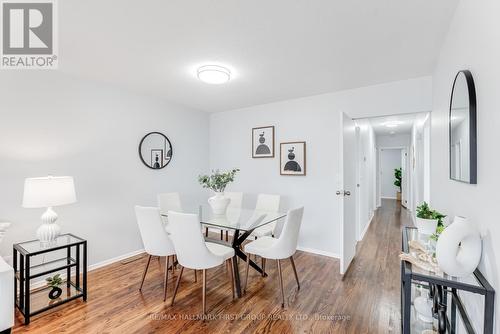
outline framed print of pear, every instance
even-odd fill
[[[274,126],[267,126],[265,127],[258,127],[252,129],[252,158],[273,158],[274,156],[275,145],[274,142]]]
[[[280,144],[280,175],[291,175],[306,176],[306,142],[285,142]]]

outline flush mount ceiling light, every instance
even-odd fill
[[[198,68],[197,73],[198,78],[202,81],[209,84],[223,84],[229,81],[231,77],[231,73],[230,70],[224,67],[216,65],[206,65]]]
[[[403,122],[393,121],[389,121],[391,122],[387,122],[383,123],[383,125],[389,128],[394,128],[401,124]]]

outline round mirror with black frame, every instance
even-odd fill
[[[473,184],[477,184],[477,147],[476,124],[476,95],[473,77],[470,71],[463,70],[458,72],[454,80],[450,102],[449,119],[449,147],[450,169],[450,179],[466,183]]]
[[[169,164],[172,159],[172,146],[170,140],[163,134],[159,132],[150,132],[143,137],[140,142],[138,150],[141,161],[149,168],[154,169],[161,169],[165,167]]]

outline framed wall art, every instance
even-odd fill
[[[265,127],[258,127],[252,129],[252,158],[274,158],[275,144],[275,126],[267,126]]]
[[[299,142],[286,142],[280,143],[280,175],[289,175],[306,176],[306,141],[301,141]]]

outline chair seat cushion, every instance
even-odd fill
[[[269,225],[265,225],[254,230],[251,235],[254,236],[260,237],[267,236],[272,236],[274,228],[272,225],[268,224]]]
[[[216,243],[210,242],[206,242],[206,245],[209,250],[213,253],[219,256],[223,257],[224,261],[229,259],[235,255],[235,252],[233,248]]]
[[[259,238],[256,240],[249,243],[244,246],[244,252],[264,257],[265,258],[273,259],[275,257],[271,254],[269,254],[269,249],[273,247],[273,246],[277,241],[278,239],[267,236],[262,236],[264,237]]]

